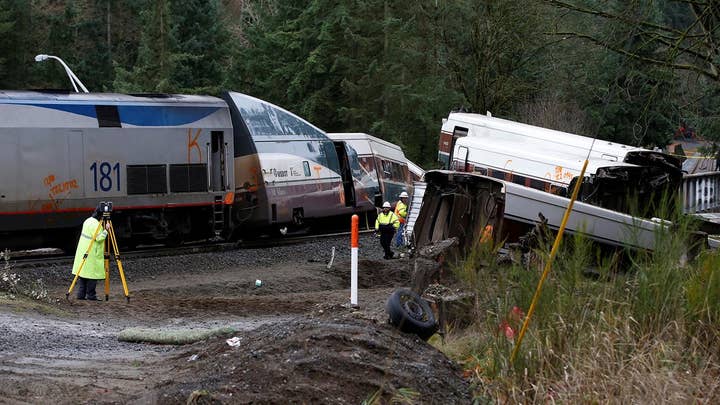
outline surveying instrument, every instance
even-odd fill
[[[117,241],[111,219],[112,209],[113,205],[111,201],[105,202],[99,202],[99,206],[102,212],[102,217],[83,256],[82,261],[74,278],[66,294],[66,299],[68,299],[79,277],[97,238],[102,229],[107,229],[108,234],[104,241],[103,247],[104,257],[105,280],[104,284],[105,301],[109,301],[110,277],[110,250],[111,248],[118,268],[124,292],[127,302],[131,301],[119,252]]]

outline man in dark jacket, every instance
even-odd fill
[[[392,240],[400,225],[397,215],[393,212],[391,212],[391,205],[387,201],[383,203],[382,212],[378,214],[376,221],[375,228],[376,232],[380,234],[380,242],[385,252],[384,259],[390,259],[394,258],[394,254],[391,249]]]

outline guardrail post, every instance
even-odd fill
[[[358,258],[359,224],[359,219],[358,215],[353,215],[351,221],[351,305],[356,306],[358,305]]]
[[[716,211],[720,206],[720,172],[704,172],[706,173],[689,174],[684,176],[681,188],[684,207],[683,208],[684,213],[709,212]]]

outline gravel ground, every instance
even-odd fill
[[[0,291],[0,394],[7,403],[174,403],[198,400],[197,395],[222,403],[360,403],[378,391],[387,403],[404,387],[417,394],[420,403],[469,403],[469,388],[455,365],[430,346],[411,335],[404,335],[385,323],[384,303],[394,287],[408,285],[410,263],[405,259],[384,261],[379,241],[372,235],[361,235],[360,256],[360,307],[349,308],[349,244],[348,237],[320,238],[305,243],[261,249],[241,249],[222,252],[123,260],[132,299],[126,303],[114,267],[109,302],[94,302],[63,299],[72,277],[66,265],[16,269],[22,284],[44,283],[50,295],[47,303],[9,298]],[[170,329],[234,327],[243,345],[230,352],[223,336],[185,346],[165,346],[119,342],[116,335],[125,328],[137,326]],[[334,246],[336,251],[333,267],[327,267]],[[262,280],[262,287],[254,286],[257,279]]]
[[[350,261],[349,237],[327,237],[296,244],[272,247],[270,250],[261,248],[236,249],[227,251],[171,256],[136,258],[123,258],[121,253],[121,260],[128,280],[157,277],[164,274],[183,273],[190,269],[209,272],[214,270],[245,266],[255,268],[272,267],[278,265],[294,263],[328,263],[332,255],[332,249],[335,248],[335,263]],[[39,279],[49,286],[65,283],[69,284],[72,279],[67,265],[52,264],[47,266],[40,266],[18,269],[14,272],[21,277],[21,282],[26,284]],[[372,234],[362,234],[360,238],[359,257],[382,260],[383,252],[378,239]],[[119,281],[114,263],[111,268],[111,280]]]

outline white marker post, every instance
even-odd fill
[[[351,221],[351,305],[356,306],[358,305],[358,294],[357,290],[358,286],[358,251],[359,229],[359,219],[358,215],[353,215]]]

